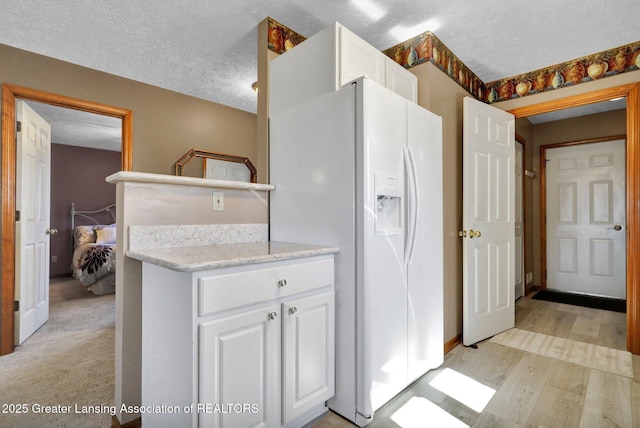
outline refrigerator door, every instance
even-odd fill
[[[408,269],[408,382],[412,382],[429,370],[441,365],[444,359],[443,306],[443,188],[442,165],[442,122],[440,117],[412,103],[407,103],[407,150],[415,168],[417,201],[410,201],[409,205],[417,208],[413,248]]]
[[[405,218],[405,178],[403,148],[406,141],[406,100],[370,80],[358,80],[357,121],[361,125],[357,127],[356,161],[358,166],[356,177],[357,201],[357,235],[358,273],[357,290],[359,306],[358,315],[358,412],[364,418],[370,417],[374,411],[407,386],[407,306],[406,269],[404,264]]]

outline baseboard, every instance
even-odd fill
[[[112,417],[112,421],[111,428],[141,428],[142,426],[141,421],[141,417],[139,417],[131,421],[124,423],[126,424],[121,424],[117,417],[118,416],[113,415]]]
[[[72,277],[72,272],[67,272],[69,273],[63,273],[51,275],[50,276],[49,278],[51,279],[55,279],[69,277],[69,278]]]
[[[461,334],[458,335],[444,344],[444,354],[446,354],[462,342],[462,336]]]
[[[525,296],[527,296],[534,292],[538,291],[542,289],[542,286],[538,285],[529,285],[529,287],[525,289]]]

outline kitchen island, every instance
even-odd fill
[[[184,426],[247,426],[288,427],[301,426],[326,412],[325,402],[334,394],[334,256],[338,248],[265,241],[159,248],[147,248],[150,244],[136,245],[135,236],[160,236],[164,231],[138,233],[132,225],[128,234],[134,238],[125,256],[142,261],[142,404],[140,410],[143,426],[165,427]]]

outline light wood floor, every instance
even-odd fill
[[[446,355],[444,365],[428,373],[376,412],[369,428],[395,428],[463,426],[500,428],[504,427],[640,427],[640,358],[633,356],[634,378],[619,375],[493,343],[487,340],[478,344],[478,350],[459,345]],[[516,328],[621,350],[626,349],[626,314],[535,300],[528,296],[518,301],[516,307]],[[464,375],[494,390],[494,394],[483,410],[476,411],[430,385],[440,375],[451,370]],[[312,426],[316,428],[346,428],[356,426],[330,411]],[[409,410],[415,410],[414,416],[407,417]]]

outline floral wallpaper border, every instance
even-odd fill
[[[542,69],[488,83],[485,84],[485,101],[491,103],[561,88],[612,76],[626,72],[640,69],[640,41],[634,43],[615,48]]]
[[[404,67],[408,69],[428,61],[432,63],[477,99],[491,104],[497,102],[561,88],[640,69],[640,41],[530,72],[487,83],[481,80],[432,32],[428,31],[382,52]],[[268,48],[277,53],[284,53],[305,40],[306,38],[269,17],[268,36]]]
[[[428,61],[432,63],[452,79],[476,98],[482,100],[485,98],[485,84],[441,41],[432,32],[428,31],[407,41],[403,42],[382,52],[407,69]]]
[[[303,36],[276,21],[270,17],[268,17],[268,48],[273,51],[279,54],[284,53],[307,39]]]

